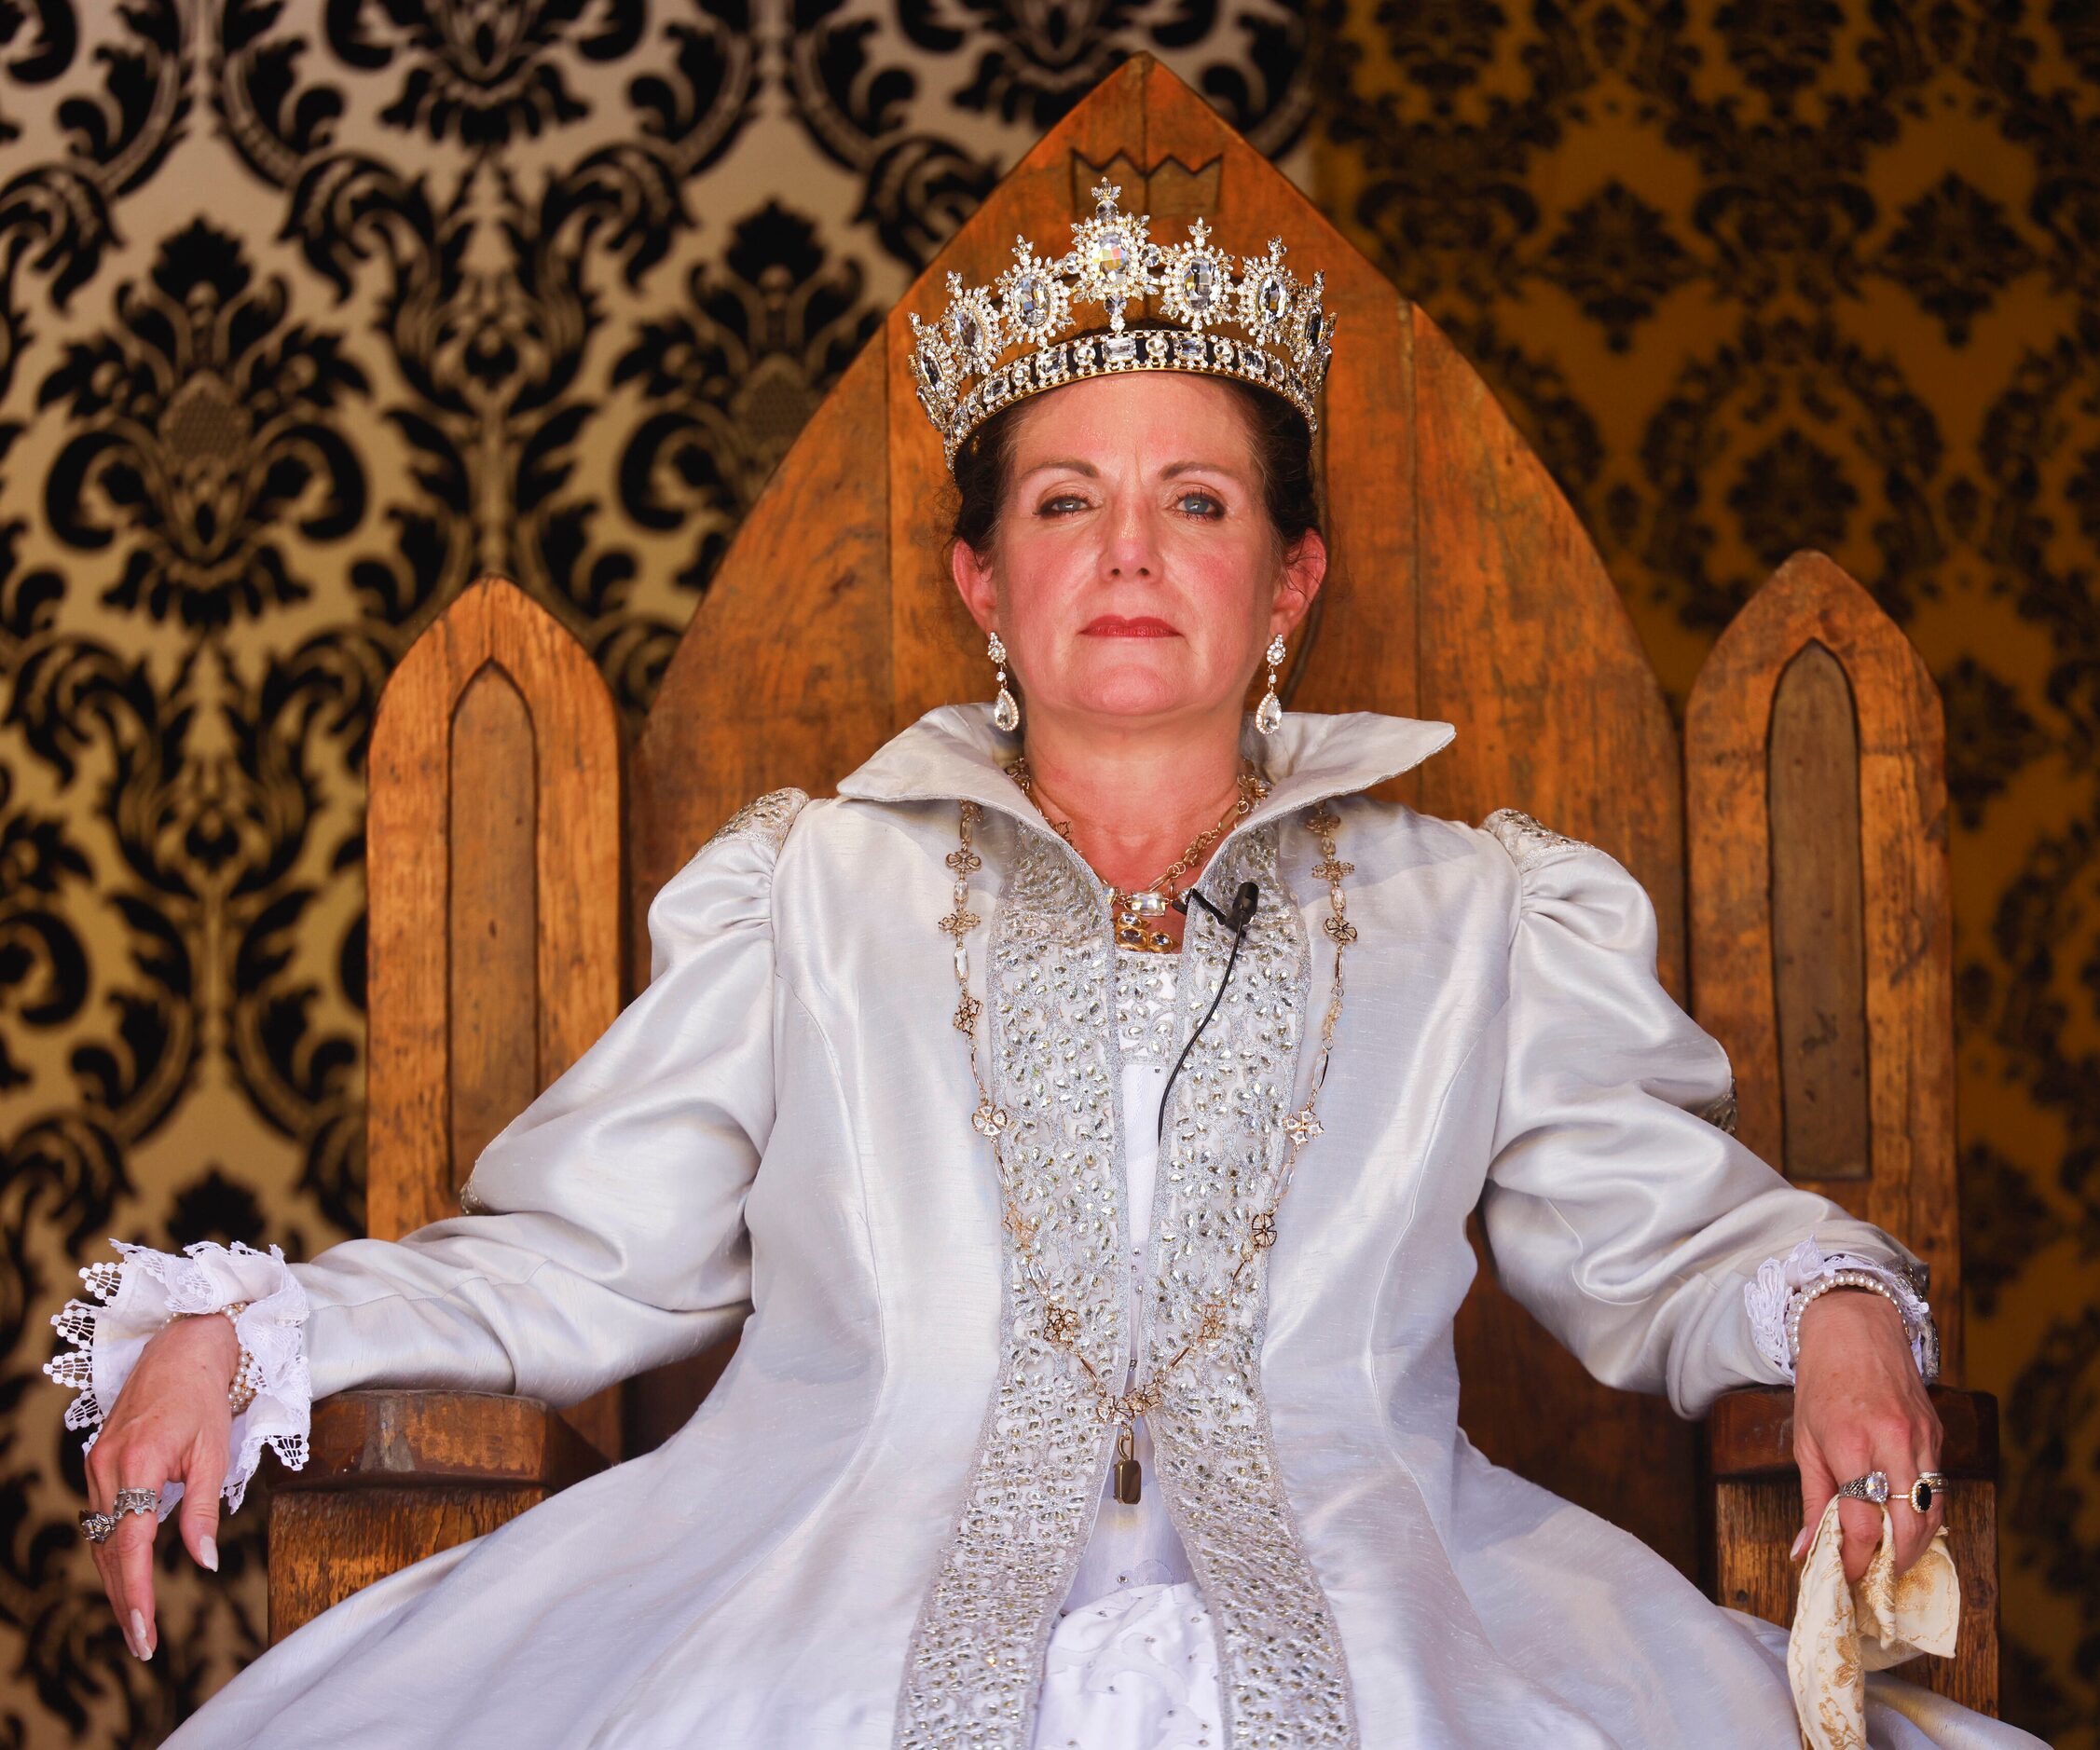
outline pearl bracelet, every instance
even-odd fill
[[[1841,1268],[1822,1278],[1801,1292],[1790,1307],[1785,1322],[1789,1355],[1797,1362],[1800,1352],[1800,1323],[1808,1305],[1820,1294],[1841,1288],[1865,1289],[1879,1294],[1895,1306],[1908,1332],[1909,1320],[1903,1303],[1887,1284],[1876,1277],[1863,1271]]]
[[[235,1376],[227,1395],[228,1407],[237,1415],[251,1403],[262,1382],[260,1365],[245,1345],[240,1344]],[[253,1303],[244,1301],[230,1304],[207,1313],[173,1312],[163,1319],[163,1329],[179,1318],[206,1317],[223,1313],[231,1322]]]

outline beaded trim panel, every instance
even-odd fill
[[[1191,1050],[1171,1094],[1153,1212],[1153,1273],[1143,1311],[1149,1354],[1164,1358],[1192,1337],[1201,1347],[1168,1380],[1165,1398],[1149,1418],[1160,1480],[1218,1632],[1225,1736],[1232,1750],[1283,1750],[1357,1743],[1349,1675],[1331,1607],[1307,1558],[1280,1479],[1260,1373],[1270,1251],[1260,1251],[1239,1294],[1222,1294],[1256,1214],[1274,1203],[1299,1048],[1307,1029],[1312,956],[1301,912],[1279,877],[1275,824],[1234,840],[1220,860],[1214,891],[1227,896],[1252,878],[1262,896],[1216,1011]],[[1188,989],[1180,1036],[1185,1038],[1223,981],[1231,935],[1205,915],[1186,931],[1180,977]],[[1299,1171],[1322,1167],[1316,1142]],[[1277,1223],[1292,1219],[1287,1200]]]
[[[912,1635],[895,1742],[900,1750],[1024,1750],[1032,1734],[1042,1656],[1105,1484],[1113,1432],[1097,1415],[1076,1364],[1044,1336],[1040,1295],[1025,1284],[1008,1239],[1001,1368],[958,1522]],[[1126,1358],[1124,1162],[1117,1128],[1123,1029],[1134,1019],[1097,898],[1064,846],[1025,831],[992,923],[986,992],[995,1094],[1012,1117],[1005,1152],[1050,1289],[1081,1319],[1077,1347],[1104,1376],[1120,1378]],[[1173,1375],[1173,1389],[1149,1421],[1161,1486],[1217,1625],[1227,1745],[1245,1750],[1356,1743],[1347,1673],[1331,1609],[1308,1563],[1281,1488],[1258,1371],[1266,1288],[1266,1251],[1216,1333]],[[1219,864],[1219,892],[1254,878],[1264,893],[1225,996],[1174,1085],[1154,1201],[1153,1277],[1144,1295],[1155,1356],[1170,1355],[1199,1326],[1271,1189],[1311,986],[1311,950],[1297,908],[1281,884],[1273,824],[1237,839]],[[1207,921],[1188,926],[1173,999],[1178,1038],[1185,1036],[1219,986],[1230,936]],[[1148,1003],[1141,1031],[1152,1045],[1160,1013]]]
[[[1011,1234],[1005,1242],[1000,1374],[986,1415],[958,1522],[925,1600],[909,1646],[895,1742],[899,1750],[1025,1750],[1033,1729],[1039,1664],[1105,1480],[1110,1441],[1076,1363],[1044,1333],[1044,1297],[1026,1282]],[[1010,872],[992,915],[986,978],[991,1089],[1011,1119],[1004,1145],[1019,1215],[1036,1226],[1035,1248],[1046,1286],[1082,1320],[1075,1347],[1105,1375],[1119,1374],[1125,1341],[1121,1164],[1115,1128],[1119,1081],[1111,1029],[1115,977],[1105,912],[1066,849],[1035,831],[1021,831]],[[981,1147],[977,1158],[992,1172],[990,1150]]]
[[[1179,1050],[1178,955],[1121,948],[1116,953],[1116,1017],[1120,1052],[1125,1063],[1150,1060],[1171,1064]]]

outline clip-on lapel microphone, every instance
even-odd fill
[[[1219,1004],[1229,980],[1242,941],[1258,905],[1259,888],[1252,879],[1242,882],[1235,893],[1229,911],[1223,911],[1192,886],[1171,904],[1187,916],[1190,903],[1196,903],[1233,933],[1233,942],[1218,991],[1181,1051],[1161,1092],[1156,1140],[1163,1138],[1164,1116],[1172,1086],[1192,1047]]]

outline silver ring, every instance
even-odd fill
[[[119,1489],[116,1495],[113,1506],[113,1516],[119,1518],[128,1513],[158,1511],[159,1491],[156,1488],[130,1487]]]
[[[1914,1511],[1921,1514],[1928,1512],[1938,1497],[1945,1493],[1948,1485],[1946,1478],[1937,1470],[1922,1470],[1908,1490],[1900,1497],[1907,1502]]]
[[[1836,1490],[1837,1495],[1867,1501],[1879,1505],[1887,1502],[1890,1497],[1890,1483],[1885,1471],[1876,1469],[1861,1476],[1841,1483]]]
[[[85,1511],[78,1515],[81,1531],[88,1540],[98,1544],[105,1540],[118,1522],[115,1516]]]

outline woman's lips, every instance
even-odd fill
[[[1139,617],[1127,619],[1112,615],[1104,615],[1096,618],[1082,628],[1082,635],[1149,637],[1177,636],[1174,628],[1166,622],[1154,617]]]

